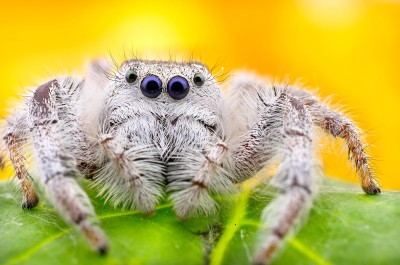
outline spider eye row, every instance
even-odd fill
[[[167,86],[167,93],[174,99],[179,100],[185,98],[189,92],[189,85],[188,81],[183,77],[178,75],[173,77],[168,81]],[[154,75],[148,75],[141,81],[140,86],[141,91],[146,97],[153,98],[157,97],[161,94],[162,90],[162,82],[158,76]],[[125,75],[125,79],[127,83],[131,84],[135,82],[138,77],[136,73],[132,70],[128,70]],[[200,73],[196,73],[193,78],[193,83],[197,86],[201,86],[205,83],[205,79],[204,75]]]

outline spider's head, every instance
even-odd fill
[[[221,93],[219,86],[206,66],[200,63],[194,62],[186,62],[182,63],[166,61],[129,60],[124,62],[116,75],[116,85],[121,89],[128,89],[138,98],[146,99],[150,101],[167,102],[173,102],[190,100],[197,97],[201,98],[214,97]]]
[[[153,113],[158,116],[171,118],[189,116],[211,126],[216,125],[221,116],[221,111],[223,103],[222,94],[221,90],[217,82],[206,66],[200,63],[194,62],[182,62],[134,60],[129,60],[124,62],[118,70],[113,80],[108,87],[107,105],[115,110],[115,105],[124,105],[128,109],[136,109],[132,112],[139,113]]]

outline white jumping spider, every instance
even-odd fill
[[[196,62],[183,62],[127,60],[114,73],[105,65],[93,64],[92,70],[84,80],[65,77],[55,79],[39,86],[26,101],[23,108],[10,115],[5,124],[3,138],[23,193],[22,208],[28,209],[37,206],[38,197],[30,181],[22,150],[25,143],[32,143],[35,162],[39,171],[38,179],[50,201],[64,218],[80,230],[94,249],[101,253],[108,252],[107,240],[97,224],[95,213],[88,197],[76,181],[76,175],[91,179],[99,191],[115,204],[136,209],[146,213],[152,212],[167,190],[177,216],[183,218],[198,214],[209,214],[217,210],[217,205],[210,194],[224,194],[235,190],[235,184],[250,178],[278,157],[280,162],[272,182],[279,192],[275,200],[268,204],[262,218],[269,232],[259,234],[261,243],[255,254],[254,264],[267,264],[280,243],[296,221],[308,211],[316,191],[314,186],[316,171],[313,147],[314,131],[316,126],[333,136],[343,138],[348,145],[350,157],[354,162],[364,190],[367,194],[378,194],[380,190],[372,172],[357,129],[350,120],[321,103],[313,94],[292,86],[272,84],[252,74],[240,73],[233,77],[224,96],[220,87],[206,66]]]

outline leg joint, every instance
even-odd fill
[[[300,189],[304,191],[309,195],[313,194],[312,193],[312,191],[310,187],[304,184],[301,184],[297,182],[299,181],[295,181],[291,183],[288,190],[286,191],[288,192],[292,191],[294,189]]]
[[[29,110],[33,127],[34,126],[44,125],[56,123],[58,120],[54,91],[55,89],[59,88],[57,80],[53,80],[39,86],[34,93],[31,104]]]
[[[204,182],[196,180],[192,180],[192,186],[196,186],[202,189],[207,189],[207,186]]]

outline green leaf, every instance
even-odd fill
[[[240,194],[233,195],[229,198],[218,198],[222,209],[218,216],[193,218],[183,222],[177,220],[169,202],[163,202],[153,216],[146,216],[134,211],[129,211],[113,208],[95,195],[95,191],[88,191],[110,244],[110,253],[105,256],[99,256],[93,252],[80,234],[62,221],[47,201],[41,195],[41,203],[33,210],[24,210],[20,208],[21,197],[18,190],[12,182],[0,182],[0,264],[165,264],[249,264],[256,237],[257,228],[260,224],[260,215],[262,210],[272,198],[268,193],[265,187],[252,191],[244,189]],[[304,225],[294,238],[287,238],[287,243],[272,264],[400,264],[400,192],[386,192],[378,196],[366,196],[356,187],[329,181],[329,188],[324,189],[316,199],[310,215]],[[82,186],[87,187],[86,180]]]

